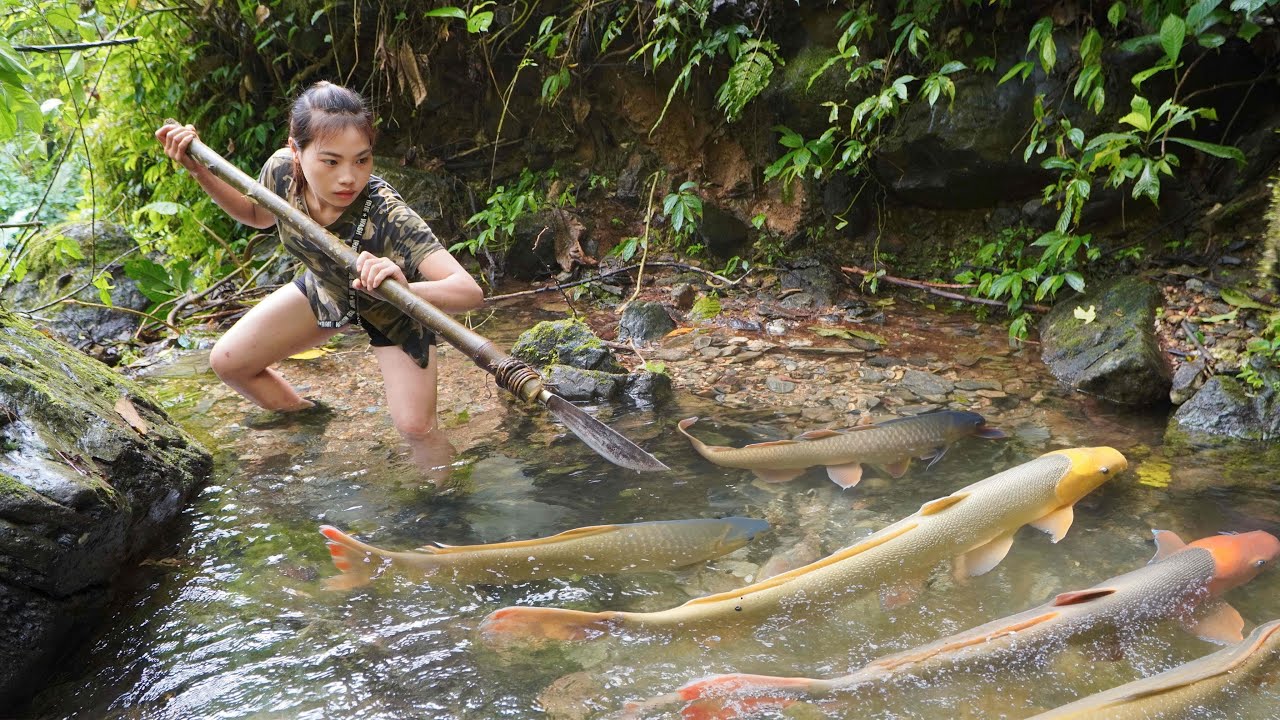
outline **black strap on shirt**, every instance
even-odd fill
[[[342,327],[352,322],[362,326],[362,321],[358,312],[358,293],[351,283],[355,278],[352,274],[349,278],[347,286],[348,309],[346,314],[337,321],[324,321],[316,323],[321,327],[332,328]],[[371,192],[364,203],[361,215],[355,227],[349,240],[349,245],[354,254],[359,254],[362,237],[366,227],[373,199]]]

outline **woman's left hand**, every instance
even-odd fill
[[[352,287],[378,297],[382,297],[377,293],[373,292],[382,282],[390,278],[407,285],[408,282],[402,268],[389,258],[376,256],[367,251],[362,251],[359,255],[356,262],[356,278],[352,282]]]

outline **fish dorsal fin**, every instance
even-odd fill
[[[772,447],[792,445],[798,444],[798,441],[794,440],[788,440],[784,439],[750,444],[743,446],[743,449]]]
[[[953,562],[954,577],[958,580],[983,575],[996,567],[1006,556],[1013,543],[1013,533],[1008,533],[997,537],[985,544],[956,557]]]
[[[891,526],[873,535],[862,542],[839,551],[809,564],[738,589],[690,600],[679,607],[707,604],[728,600],[738,599],[747,594],[761,591],[777,586],[806,574],[868,551],[912,531],[918,526],[914,522],[897,527]]]
[[[1091,588],[1084,590],[1064,592],[1056,596],[1051,604],[1057,607],[1072,605],[1083,604],[1104,597],[1108,596],[1118,591],[1114,588]]]
[[[799,440],[816,440],[844,435],[846,433],[830,429],[817,429],[803,432],[794,439]]]
[[[1135,700],[1160,694],[1171,691],[1236,670],[1254,654],[1264,647],[1272,636],[1280,631],[1280,621],[1273,621],[1256,628],[1246,641],[1228,650],[1223,650],[1201,659],[1176,668],[1148,681],[1144,681],[1140,687],[1120,698],[1116,698],[1115,704]]]
[[[918,514],[925,516],[937,514],[955,505],[968,497],[970,493],[963,492],[930,501],[922,506]]]
[[[1164,530],[1153,530],[1153,534],[1156,545],[1156,553],[1148,564],[1158,562],[1187,547],[1187,545],[1175,532]]]
[[[1242,630],[1244,626],[1244,620],[1232,606],[1224,602],[1219,602],[1210,606],[1186,622],[1187,629],[1201,639],[1220,644],[1240,643],[1243,639]]]
[[[1068,505],[1054,511],[1043,517],[1029,523],[1031,527],[1038,529],[1050,535],[1051,542],[1056,543],[1063,538],[1073,523],[1074,515],[1073,506]]]
[[[847,489],[856,486],[862,478],[862,467],[860,463],[855,462],[841,465],[833,465],[826,468],[828,476],[832,481],[843,489]]]
[[[617,530],[617,525],[585,526],[546,537],[498,543],[474,545],[429,547],[420,548],[419,551],[435,554],[441,554],[493,550],[504,550],[538,546],[597,535]]]

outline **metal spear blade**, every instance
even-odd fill
[[[550,412],[562,422],[581,440],[599,454],[617,465],[642,472],[669,470],[667,466],[620,434],[576,406],[553,393],[545,392],[543,402]]]

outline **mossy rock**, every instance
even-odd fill
[[[1141,406],[1167,403],[1172,382],[1170,369],[1153,330],[1159,292],[1155,287],[1137,278],[1127,277],[1099,285],[1084,295],[1059,302],[1041,323],[1042,359],[1056,377],[1073,388],[1118,404]],[[1076,308],[1091,309],[1093,321],[1076,317]]]
[[[511,349],[511,355],[539,369],[558,364],[588,370],[595,370],[607,373],[626,373],[625,369],[586,324],[576,320],[542,321],[529,330],[521,334]]]

